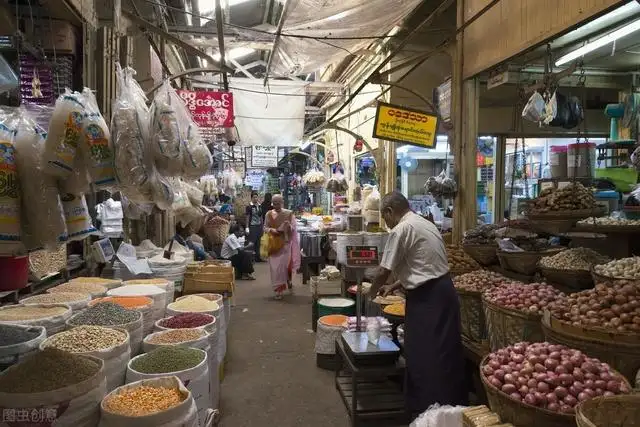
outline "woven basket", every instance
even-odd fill
[[[635,382],[636,375],[640,367],[640,341],[637,334],[623,333],[610,333],[582,327],[577,327],[550,316],[546,316],[540,323],[546,340],[550,342],[567,346],[581,351],[588,355],[608,364],[623,375],[631,383]]]
[[[618,282],[623,281],[626,283],[633,283],[640,284],[640,279],[632,279],[616,277],[607,276],[596,273],[592,267],[591,275],[595,284],[603,284],[608,286],[612,286]]]
[[[492,265],[498,263],[497,250],[497,245],[493,243],[489,244],[463,244],[463,250],[472,258],[480,264],[484,266]]]
[[[531,275],[535,274],[539,260],[543,257],[554,255],[566,249],[564,248],[553,248],[545,251],[536,252],[532,251],[512,252],[498,251],[497,254],[502,268],[526,275]]]
[[[460,305],[461,325],[461,331],[463,336],[474,342],[480,342],[487,339],[487,331],[485,321],[485,314],[483,309],[481,292],[472,292],[461,289],[456,289],[458,296]]]
[[[576,408],[576,423],[578,427],[640,427],[640,394],[634,395],[620,395],[608,397],[600,397],[581,402]]]
[[[230,227],[230,224],[208,222],[204,224],[204,229],[205,233],[211,244],[215,245],[219,245],[223,244],[228,235]]]
[[[595,285],[591,273],[587,270],[566,270],[551,268],[539,267],[540,271],[548,283],[561,286],[561,291],[575,292],[591,288]]]
[[[484,387],[489,403],[491,410],[499,415],[502,421],[511,423],[520,427],[575,427],[575,419],[573,415],[556,413],[545,409],[532,406],[512,399],[488,383],[482,372],[480,372],[480,377]],[[486,364],[488,355],[482,361],[480,365],[481,369]]]
[[[535,342],[544,341],[544,336],[541,324],[541,315],[527,314],[520,312],[503,308],[487,300],[483,295],[482,300],[490,346],[492,351],[509,346],[522,341]]]

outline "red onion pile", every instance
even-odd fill
[[[484,295],[487,300],[497,305],[505,308],[532,314],[542,314],[542,311],[551,303],[557,299],[566,296],[550,285],[543,283],[537,283],[525,284],[516,282],[501,285],[487,290]]]
[[[581,352],[564,346],[551,344],[547,342],[530,344],[525,341],[490,354],[485,365],[481,367],[482,372],[489,384],[514,400],[554,412],[572,414],[576,405],[580,402],[598,396],[611,396],[630,392],[630,388],[622,376],[611,370],[608,364],[587,356]]]
[[[583,326],[610,331],[640,333],[640,284],[620,281],[608,286],[599,283],[595,288],[572,294],[565,298],[560,299],[550,306],[550,311],[554,317],[571,323],[576,326]]]
[[[454,284],[456,288],[472,292],[481,292],[488,288],[507,282],[511,281],[498,273],[486,270],[477,270],[475,271],[457,276],[453,280]]]

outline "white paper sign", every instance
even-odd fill
[[[258,191],[262,188],[263,182],[265,175],[265,171],[260,169],[251,169],[247,170],[245,180],[245,185],[250,186],[254,190]]]
[[[278,146],[266,146],[252,145],[251,166],[254,168],[269,168],[278,166]]]

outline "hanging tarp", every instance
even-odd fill
[[[234,97],[235,123],[239,136],[239,140],[242,145],[279,146],[298,146],[303,137],[305,112],[305,82],[285,81],[270,80],[267,86],[263,86],[263,81],[238,78],[230,79],[229,85]]]
[[[271,72],[275,75],[298,75],[313,72],[329,64],[337,62],[348,55],[368,46],[373,42],[372,36],[385,36],[395,26],[400,24],[422,0],[288,0],[285,19],[281,37],[273,53]],[[314,39],[287,37],[286,33],[321,38]],[[362,36],[366,39],[357,39]]]

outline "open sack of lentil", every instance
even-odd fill
[[[128,296],[130,297],[106,297],[94,299],[88,304],[90,307],[102,302],[108,302],[116,304],[126,309],[139,311],[142,315],[143,321],[143,335],[145,336],[153,332],[154,324],[155,323],[152,310],[153,308],[153,299],[148,297]]]
[[[111,302],[103,302],[94,305],[71,317],[67,322],[68,329],[84,325],[93,326],[116,327],[126,330],[129,335],[131,354],[136,355],[140,352],[143,336],[143,332],[142,315],[139,311],[126,309],[119,305]]]
[[[45,340],[46,336],[46,329],[41,326],[28,326],[0,324],[0,372],[17,363],[25,357],[38,350],[41,342]]]
[[[0,427],[13,427],[43,425],[62,427],[96,427],[100,417],[100,403],[106,392],[106,382],[102,360],[93,357],[73,354],[57,349],[50,348],[35,353],[0,374],[0,411],[3,415]]]
[[[50,304],[41,304],[37,305],[13,305],[0,307],[0,323],[19,325],[44,326],[49,336],[65,329],[65,322],[72,316],[72,311],[69,306],[61,304],[52,305]]]
[[[95,357],[104,361],[104,370],[107,382],[107,391],[111,391],[125,383],[126,366],[131,357],[128,331],[122,329],[108,328],[97,326],[79,326],[67,331],[61,332],[50,337],[41,343],[40,349],[55,348],[72,353]]]
[[[128,363],[126,378],[128,383],[146,379],[155,378],[171,375],[177,376],[191,393],[197,407],[200,425],[203,425],[207,415],[207,409],[211,409],[212,403],[210,388],[210,380],[209,367],[206,351],[198,348],[167,346],[163,346],[141,355],[135,357]]]
[[[165,313],[166,303],[165,305],[166,294],[165,290],[157,286],[141,284],[131,284],[133,285],[124,286],[107,291],[107,296],[120,297],[132,296],[141,297],[147,297],[153,299],[152,316],[154,322],[164,317]]]
[[[191,393],[176,376],[165,376],[159,378],[147,379],[128,384],[115,390],[105,397],[101,404],[101,417],[99,427],[197,427],[199,423],[196,404]],[[201,427],[210,427],[210,424],[202,424]]]

